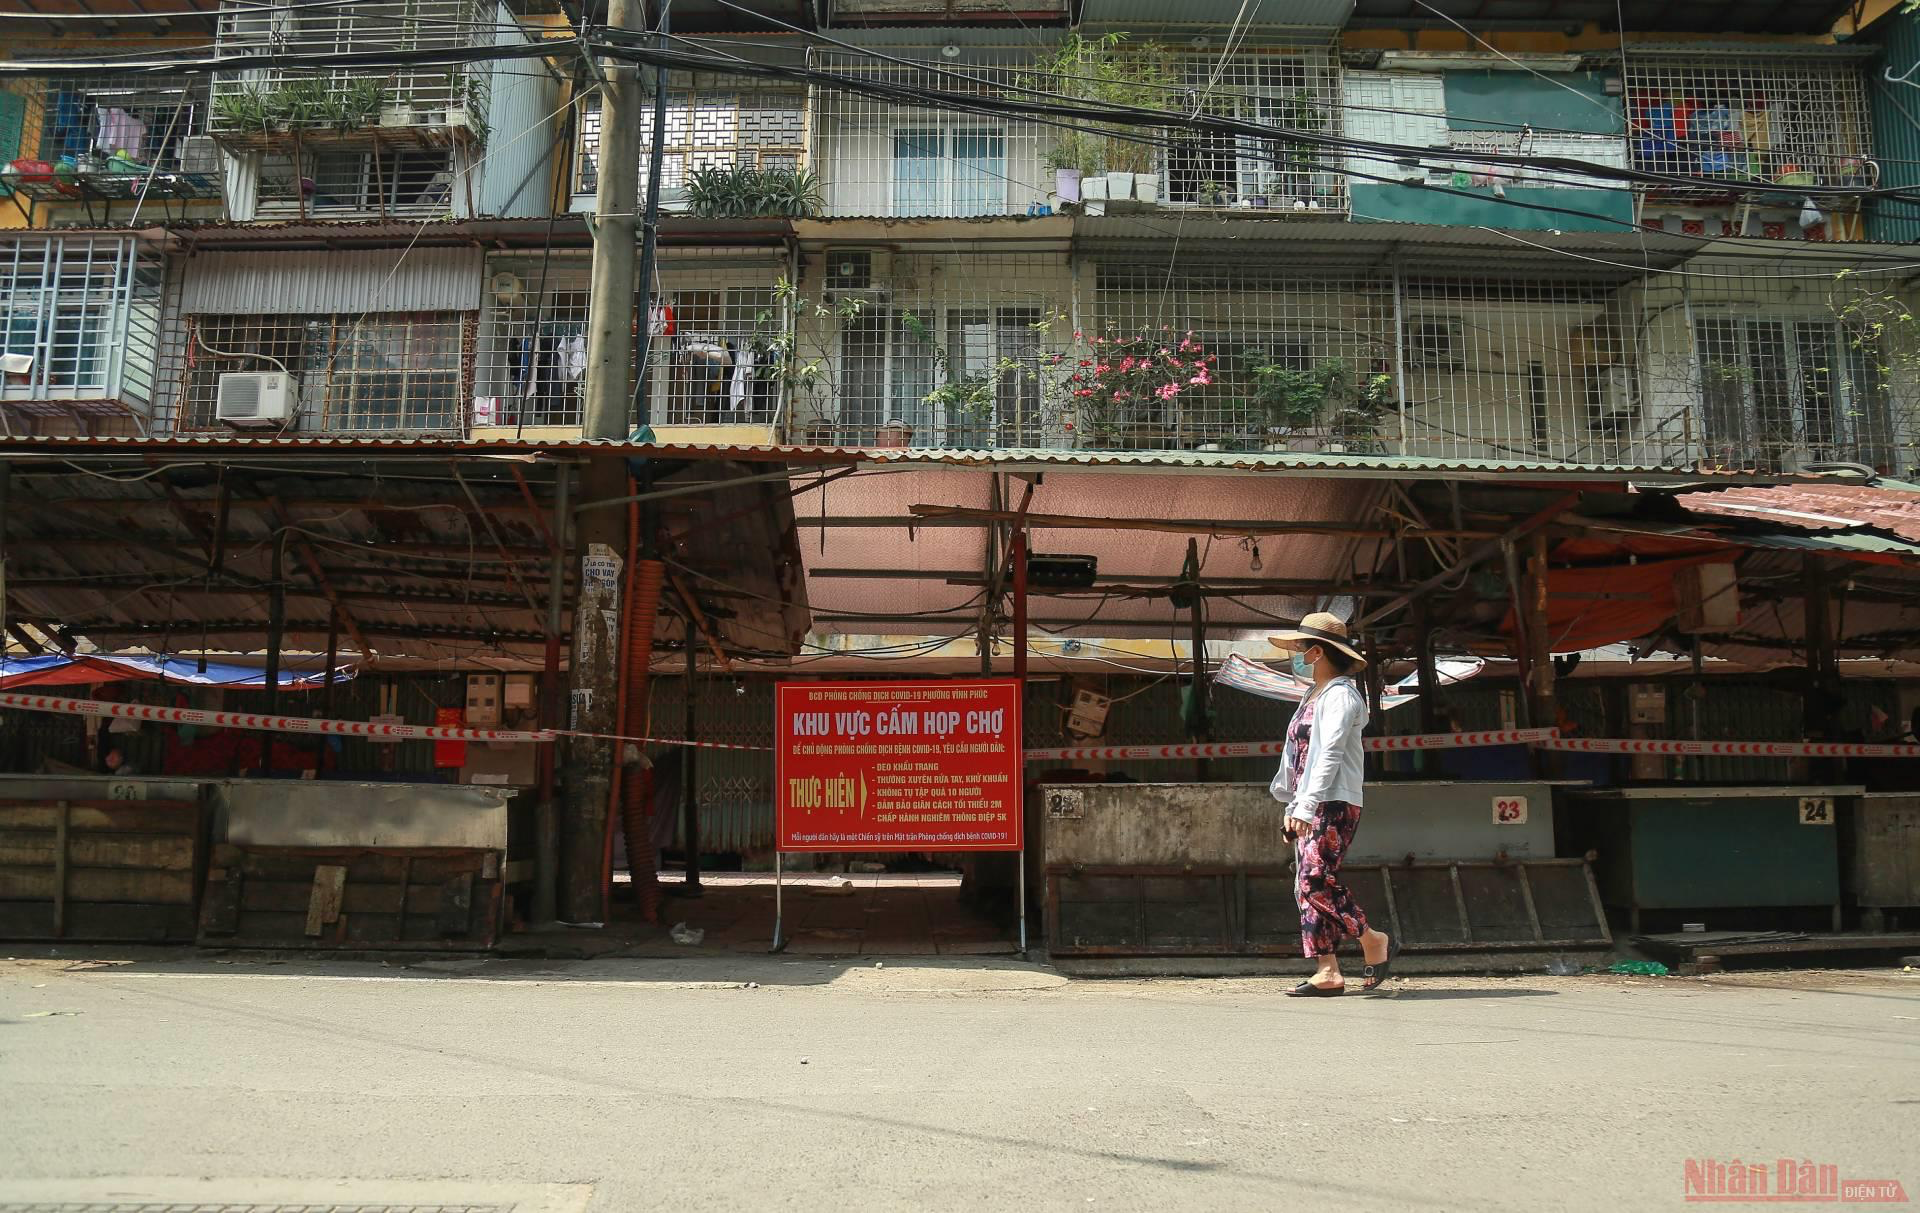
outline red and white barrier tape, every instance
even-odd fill
[[[1920,758],[1920,745],[1902,744],[1727,741],[1678,741],[1672,740],[1559,738],[1535,743],[1542,748],[1582,753],[1749,757],[1869,757]]]
[[[1097,760],[1155,760],[1276,756],[1284,753],[1285,741],[1272,741],[1096,747],[1098,746],[1026,749],[1027,761],[1080,759]],[[1368,738],[1363,744],[1369,752],[1390,752],[1540,743],[1558,736],[1554,728]]]
[[[392,724],[214,711],[0,692],[0,707],[95,717],[108,717],[176,724],[310,734],[432,740],[533,742],[550,741],[556,736],[552,731],[522,731],[459,727]]]
[[[395,724],[214,711],[0,692],[0,708],[167,723],[321,735],[445,741],[550,742],[562,736],[600,736],[617,741],[728,750],[768,752],[773,747],[669,738],[627,737],[548,730],[515,730]],[[1920,745],[1904,744],[1561,738],[1557,729],[1544,728],[1367,738],[1363,745],[1369,752],[1398,752],[1524,744],[1563,752],[1734,757],[1848,757],[1920,758]],[[1094,760],[1160,760],[1276,756],[1284,752],[1284,741],[1036,748],[1023,751],[1027,761]]]

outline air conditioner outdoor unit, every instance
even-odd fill
[[[1593,398],[1594,410],[1590,415],[1596,423],[1624,420],[1636,415],[1639,403],[1636,378],[1632,367],[1619,365],[1595,367],[1592,372],[1596,377],[1597,398]]]
[[[297,381],[284,371],[264,372],[224,373],[220,375],[217,388],[216,416],[219,421],[238,427],[285,427],[298,417],[299,395]]]

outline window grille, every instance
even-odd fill
[[[106,171],[116,155],[122,163],[173,170],[201,165],[183,166],[183,154],[189,154],[187,140],[206,130],[208,91],[206,77],[179,76],[129,77],[68,77],[38,84],[30,94],[30,105],[39,111],[28,116],[28,129],[38,128],[37,158],[54,165],[65,160],[79,171]]]
[[[188,320],[183,386],[183,429],[219,429],[215,411],[219,379],[222,373],[285,368],[300,385],[302,430],[325,432],[465,432],[465,364],[471,318],[458,312],[409,314],[273,316],[192,316]]]
[[[1165,200],[1178,205],[1241,205],[1274,209],[1345,212],[1346,207],[1345,175],[1332,170],[1332,154],[1306,143],[1281,139],[1269,140],[1212,132],[1176,135],[1161,159],[1165,176]],[[1340,71],[1328,47],[1240,51],[1223,64],[1217,55],[1182,56],[1183,94],[1168,98],[1167,108],[1197,108],[1210,116],[1327,134],[1342,130]]]
[[[684,190],[689,172],[695,168],[744,166],[765,169],[797,169],[805,156],[805,92],[795,89],[770,89],[723,77],[676,73],[669,86],[680,85],[669,93],[661,185],[664,191]],[[581,103],[575,193],[590,194],[596,192],[601,124],[601,98],[596,92]],[[652,108],[642,107],[640,141],[644,149],[652,143]],[[643,181],[649,165],[643,153],[641,169]]]
[[[0,400],[115,400],[138,407],[151,401],[160,334],[160,302],[165,276],[159,257],[130,237],[20,235],[0,240],[0,352],[27,358],[29,369],[0,376]]]
[[[765,265],[734,266],[705,261],[668,259],[662,266],[662,305],[651,310],[650,369],[646,390],[654,425],[770,425],[779,418],[785,379],[787,312],[774,287],[779,271]],[[481,328],[476,381],[486,415],[476,421],[491,425],[570,426],[581,425],[590,277],[587,265],[578,258],[499,258],[489,264],[490,279],[511,287],[490,299]]]
[[[284,141],[287,128],[298,127],[305,136],[325,140],[364,138],[376,133],[387,142],[446,142],[466,138],[484,139],[491,69],[482,64],[471,66],[311,71],[274,67],[216,74],[212,87],[212,131],[236,146],[270,146]],[[282,0],[225,7],[216,39],[221,52],[315,55],[354,51],[451,49],[494,42],[495,6],[482,0],[384,0],[316,6]]]
[[[1066,439],[1046,405],[1043,357],[1065,348],[1070,323],[1070,276],[1066,256],[991,254],[960,256],[896,252],[856,289],[829,289],[807,297],[800,305],[793,435],[807,441],[868,446],[884,441],[914,445],[974,449],[1059,445]],[[843,253],[830,255],[811,265],[804,285],[817,292],[849,258]]]
[[[1052,140],[1044,125],[934,108],[907,105],[824,87],[817,92],[816,125],[820,170],[828,215],[870,217],[975,217],[1026,213],[1033,205],[1046,203],[1053,189],[1053,173],[1042,162]],[[934,48],[898,52],[900,58],[932,60],[927,66],[884,63],[850,52],[816,54],[816,63],[824,70],[892,85],[917,86],[993,98],[1020,84],[1031,56],[1019,51],[969,50],[969,62],[942,60]]]
[[[1857,65],[1784,57],[1686,59],[1633,54],[1623,65],[1632,167],[1645,171],[1736,182],[1766,182],[1797,189],[1869,184],[1869,117],[1863,72]]]
[[[258,214],[265,217],[371,214],[403,216],[440,215],[454,209],[457,181],[451,152],[446,149],[398,149],[376,152],[343,150],[303,149],[291,154],[269,154],[263,157],[259,179]]]

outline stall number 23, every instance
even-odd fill
[[[1523,796],[1493,797],[1492,806],[1492,822],[1496,825],[1523,825],[1528,821],[1529,798]]]

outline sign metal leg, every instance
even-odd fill
[[[786,943],[783,934],[783,886],[782,882],[783,856],[776,848],[775,857],[775,872],[776,916],[770,953],[778,953],[784,950]]]
[[[1018,954],[1022,959],[1026,958],[1028,951],[1028,933],[1025,874],[1025,849],[1023,846],[1018,853],[1017,877],[1018,893]]]

